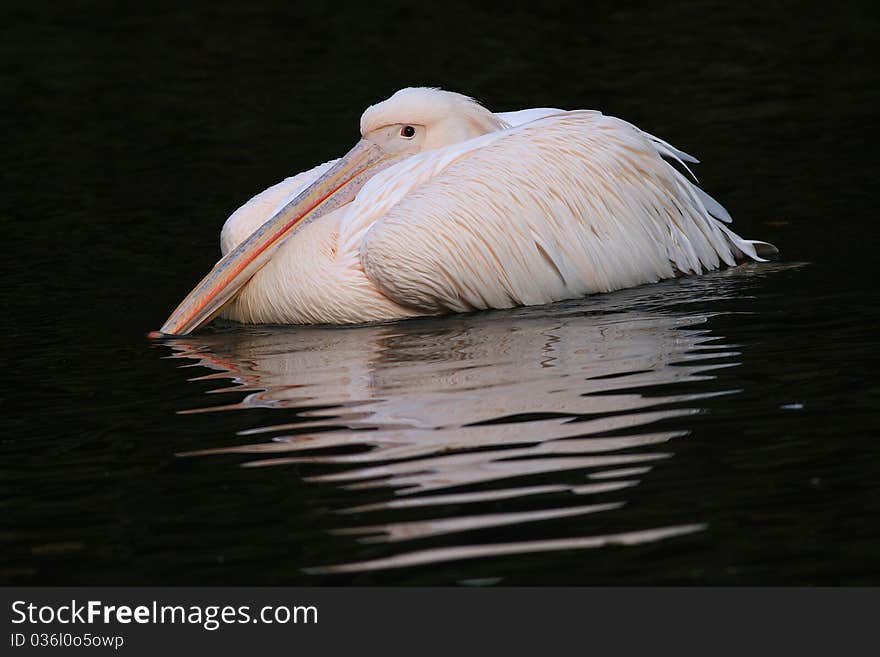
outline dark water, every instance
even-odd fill
[[[336,5],[248,8],[210,2],[198,9],[132,7],[129,14],[91,3],[51,12],[29,3],[4,11],[0,52],[4,260],[2,442],[0,446],[0,581],[7,583],[494,584],[863,584],[880,582],[880,401],[876,267],[878,166],[872,126],[880,96],[874,57],[880,14],[854,5],[674,3],[624,11],[614,3],[485,13],[464,3],[446,2],[432,16],[407,3],[342,10]],[[739,234],[774,242],[783,254],[778,263],[745,267],[551,306],[350,328],[220,327],[164,345],[144,339],[216,259],[221,221],[255,191],[350,147],[362,108],[409,84],[439,85],[476,96],[497,111],[544,105],[593,108],[621,116],[701,157],[700,182],[730,208]]]

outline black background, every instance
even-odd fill
[[[696,538],[680,556],[663,547],[622,560],[613,552],[581,572],[569,560],[537,571],[531,561],[505,561],[514,583],[729,583],[861,584],[877,582],[876,482],[878,469],[876,359],[877,152],[874,145],[878,98],[877,37],[880,19],[876,3],[678,2],[623,6],[615,2],[510,3],[495,11],[452,0],[427,8],[409,3],[282,3],[4,3],[0,25],[1,212],[4,258],[2,333],[4,368],[0,478],[3,553],[0,582],[25,584],[266,583],[297,581],[300,567],[318,559],[297,537],[280,534],[267,508],[294,518],[309,502],[277,498],[279,487],[297,486],[287,472],[255,480],[230,467],[226,476],[264,506],[256,517],[240,508],[226,554],[243,549],[241,568],[212,569],[213,547],[202,532],[213,518],[202,506],[190,506],[216,474],[209,466],[174,462],[173,451],[199,447],[199,430],[174,416],[204,390],[187,384],[144,338],[216,259],[219,224],[247,197],[285,176],[344,152],[355,142],[361,110],[406,85],[435,85],[473,95],[495,111],[541,106],[595,108],[622,117],[701,158],[700,181],[732,211],[738,233],[778,244],[785,260],[811,262],[803,274],[776,278],[760,303],[768,322],[744,337],[756,354],[741,375],[762,396],[761,382],[802,393],[816,410],[791,424],[763,417],[783,448],[753,435],[720,469],[726,501],[705,514],[736,538],[720,546]],[[329,583],[437,583],[432,570],[414,570],[385,578],[337,579]],[[691,453],[701,465],[719,458],[697,439]],[[278,550],[297,556],[286,569],[267,565]],[[683,504],[702,493],[680,490],[662,504]],[[174,558],[181,546],[196,546],[186,560]],[[438,581],[453,582],[462,574],[444,570]],[[210,419],[206,431],[222,431],[223,419]],[[217,505],[228,502],[228,489],[216,488]],[[816,495],[807,481],[831,482]],[[87,550],[68,554],[64,547],[85,542]],[[736,340],[735,321],[719,326]]]

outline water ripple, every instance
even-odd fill
[[[221,383],[209,394],[241,395],[235,402],[184,409],[182,413],[217,413],[259,408],[277,411],[279,422],[239,428],[239,445],[209,446],[180,454],[187,457],[238,454],[246,468],[307,467],[299,476],[316,485],[337,487],[346,503],[334,509],[339,522],[329,533],[350,544],[354,559],[344,564],[316,564],[307,572],[330,573],[365,571],[480,557],[634,544],[669,539],[703,529],[700,521],[607,534],[592,534],[593,518],[625,514],[627,493],[649,475],[657,462],[674,457],[674,444],[689,434],[688,419],[700,413],[702,400],[738,392],[717,386],[714,372],[738,364],[739,351],[708,328],[713,312],[699,309],[740,292],[730,272],[545,307],[349,328],[260,328],[224,330],[170,342],[177,360],[214,371],[191,380]],[[491,531],[514,526],[520,539],[493,543]],[[387,552],[379,558],[357,559],[360,544]],[[554,535],[576,527],[580,535]],[[585,495],[602,499],[584,504]]]

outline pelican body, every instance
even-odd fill
[[[365,110],[360,122],[361,140],[347,155],[286,179],[260,193],[230,216],[221,231],[222,260],[182,302],[160,330],[164,334],[185,335],[219,315],[244,323],[307,324],[349,324],[436,314],[549,303],[710,270],[775,252],[770,244],[743,239],[729,229],[730,214],[670,163],[697,162],[694,158],[626,122],[594,111],[544,108],[494,114],[467,96],[432,88],[408,88]]]

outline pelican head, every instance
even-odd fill
[[[451,145],[507,127],[503,122],[472,99],[460,94],[431,88],[406,88],[397,92],[388,99],[370,107],[362,115],[360,123],[361,140],[319,178],[278,211],[248,238],[219,261],[205,278],[190,292],[160,329],[160,334],[183,335],[190,333],[209,321],[233,300],[254,274],[269,261],[282,243],[299,227],[353,200],[365,183],[378,172],[397,162],[423,151]]]
[[[406,88],[397,92],[388,99],[368,108],[361,117],[360,126],[362,138],[387,148],[394,148],[394,142],[400,139],[405,140],[418,152],[454,144],[507,127],[500,119],[473,99],[461,94],[433,88]]]

